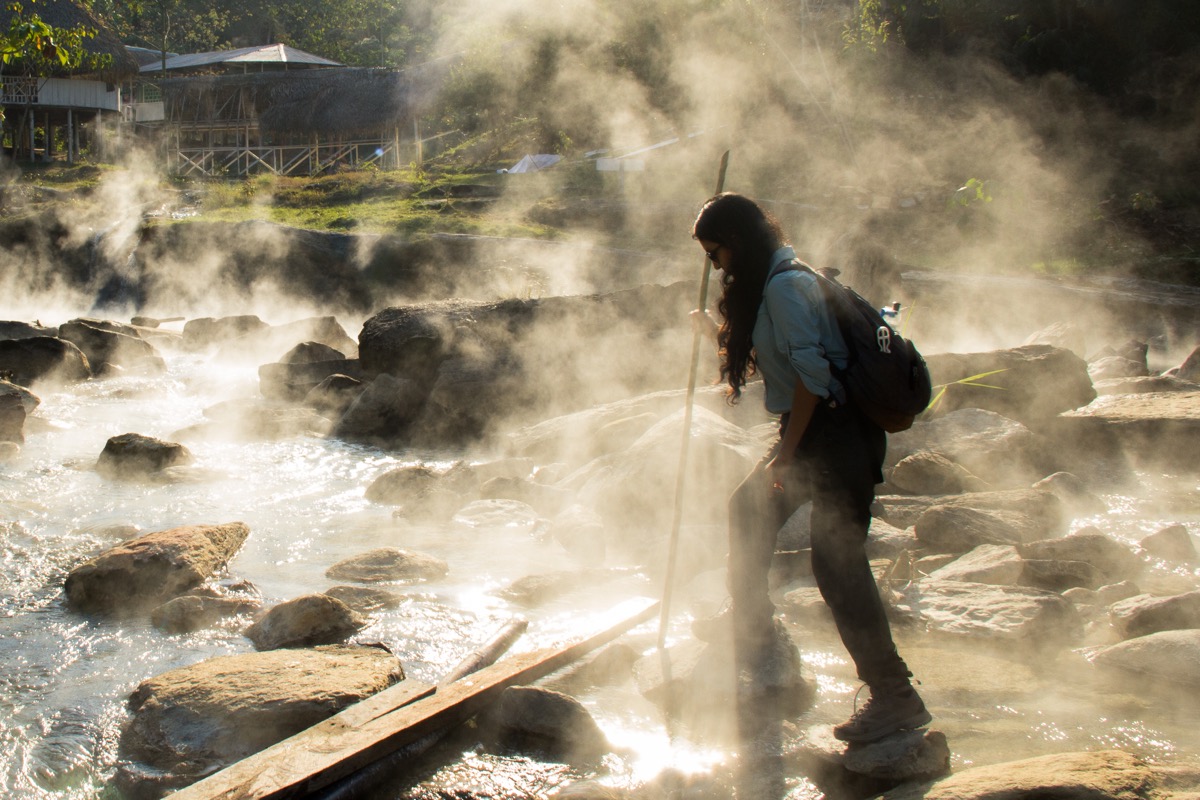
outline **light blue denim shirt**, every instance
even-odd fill
[[[830,363],[840,369],[847,365],[848,348],[832,315],[828,310],[817,277],[805,270],[776,271],[782,263],[796,258],[792,247],[783,247],[773,254],[768,279],[752,336],[757,366],[765,382],[765,407],[771,414],[790,411],[796,379],[802,380],[807,389],[817,396],[845,402],[844,390],[831,372]]]

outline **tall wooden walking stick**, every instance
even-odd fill
[[[665,656],[665,642],[670,610],[670,605],[681,524],[693,410],[702,335],[698,326],[694,333],[688,387],[686,397],[681,450],[676,485],[673,520],[670,536],[663,595],[660,611],[658,647],[663,654],[664,681],[669,682],[669,664]],[[705,256],[697,309],[703,313],[706,308],[710,269],[709,258]],[[730,151],[725,151],[721,157],[716,187],[714,195],[723,192]]]

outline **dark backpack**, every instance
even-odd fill
[[[849,401],[886,432],[893,433],[909,429],[916,416],[928,407],[932,394],[932,382],[926,362],[912,342],[904,338],[884,319],[879,310],[852,289],[815,271],[803,262],[794,260],[776,268],[772,275],[791,270],[805,270],[815,275],[849,350],[848,366],[843,370],[833,369],[833,374],[845,387]]]

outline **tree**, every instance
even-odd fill
[[[85,41],[96,36],[96,30],[86,25],[54,26],[46,22],[35,12],[27,11],[21,3],[16,1],[7,3],[9,18],[9,28],[0,34],[0,72],[13,68],[18,75],[40,80],[43,84],[52,74],[84,68],[90,70],[101,69],[111,61],[111,56],[89,53]],[[27,98],[18,131],[24,131],[32,108],[33,94]],[[14,153],[18,151],[19,134],[14,141]],[[34,142],[30,140],[28,146],[31,158]],[[0,120],[4,109],[0,106]]]

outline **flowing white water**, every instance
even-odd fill
[[[253,582],[268,605],[331,586],[324,572],[334,562],[380,546],[394,546],[431,553],[450,562],[450,574],[440,581],[400,588],[411,594],[399,608],[378,613],[356,640],[384,642],[398,654],[410,676],[433,681],[513,616],[528,616],[531,629],[516,649],[530,649],[601,628],[606,611],[630,597],[658,596],[658,578],[639,572],[532,610],[514,608],[494,591],[527,574],[574,568],[563,550],[540,535],[541,523],[528,507],[509,502],[473,503],[448,522],[414,523],[363,497],[373,479],[401,464],[445,465],[464,454],[389,452],[308,436],[269,442],[198,442],[190,446],[197,460],[179,483],[112,483],[91,470],[108,437],[132,431],[170,439],[176,431],[201,421],[204,409],[225,400],[257,396],[257,370],[193,354],[167,354],[168,372],[156,377],[116,377],[59,389],[38,389],[42,403],[26,426],[26,441],[18,459],[0,467],[0,697],[0,796],[18,798],[90,798],[105,795],[128,694],[144,678],[210,657],[252,650],[237,622],[188,635],[165,635],[143,621],[111,621],[66,610],[61,586],[69,569],[133,533],[190,524],[244,521],[252,533],[229,569],[230,577]],[[925,694],[950,742],[956,767],[1058,751],[1118,746],[1161,761],[1195,749],[1194,703],[1172,705],[1140,695],[1101,696],[1070,678],[1072,667],[1048,655],[1043,662],[1017,660],[982,646],[962,651],[900,631],[902,650],[926,685]],[[667,767],[699,771],[727,757],[726,745],[669,737],[659,712],[630,685],[593,690],[582,697],[619,750],[607,763],[611,783],[637,783]],[[542,796],[574,775],[563,767],[477,755],[429,778],[431,785],[465,783],[491,788],[498,797]],[[820,687],[817,705],[798,724],[830,723],[846,716],[857,685],[831,630],[800,630],[796,636]],[[1195,533],[1198,519],[1191,504],[1181,519],[1135,497],[1108,497],[1111,513],[1076,525],[1094,523],[1131,542],[1169,523],[1185,521]],[[819,797],[819,791],[798,780],[792,798]],[[689,609],[681,601],[675,624],[685,633]],[[1173,496],[1187,498],[1195,482],[1175,488]]]

